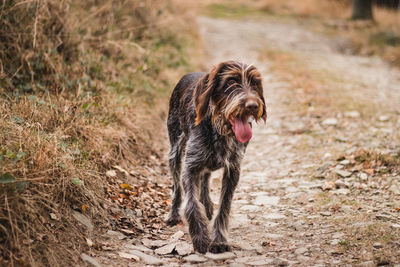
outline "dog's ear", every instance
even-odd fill
[[[210,73],[202,77],[198,82],[194,90],[194,101],[196,109],[196,118],[195,125],[198,125],[203,119],[206,115],[209,109],[210,102],[212,98],[216,93],[221,85],[224,74],[227,70],[231,69],[238,68],[239,63],[232,61],[228,61],[220,63],[212,69]]]
[[[264,123],[266,123],[267,117],[266,105],[265,100],[263,95],[260,96],[262,97],[260,97],[263,103],[263,108],[261,118],[263,119]]]
[[[195,125],[201,124],[200,123],[206,115],[208,110],[209,104],[211,98],[212,90],[213,88],[208,86],[209,74],[207,74],[204,76],[198,81],[194,90],[194,100],[196,112],[196,116]]]

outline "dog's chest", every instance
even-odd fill
[[[212,165],[217,165],[213,168],[219,169],[217,168],[228,167],[234,165],[239,164],[244,155],[246,145],[237,143],[231,138],[226,138],[222,139],[220,138],[214,141],[213,148],[213,152],[211,157],[211,161],[210,161]]]

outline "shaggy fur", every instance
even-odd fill
[[[184,214],[189,226],[189,230],[195,251],[202,253],[210,252],[221,253],[230,250],[227,239],[228,220],[233,194],[239,180],[240,172],[240,166],[248,141],[251,137],[251,122],[247,121],[253,117],[257,122],[261,119],[266,120],[266,110],[260,73],[255,67],[232,61],[220,63],[208,73],[191,73],[184,76],[175,87],[171,97],[167,124],[170,142],[169,163],[173,179],[172,206],[165,223],[169,225],[175,225],[181,220],[179,212],[182,201],[182,185],[184,193]],[[218,214],[215,217],[210,238],[208,226],[208,221],[212,219],[213,213],[213,205],[209,195],[209,181],[211,172],[221,168],[224,168]]]

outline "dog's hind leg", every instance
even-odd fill
[[[213,224],[212,241],[210,245],[210,252],[215,253],[222,253],[230,250],[230,246],[228,245],[226,235],[228,228],[229,215],[233,196],[234,192],[239,180],[240,172],[240,168],[237,167],[233,168],[225,167],[223,176],[221,193],[220,200],[220,204],[218,212]],[[239,164],[235,165],[239,167]]]
[[[210,220],[212,219],[213,213],[213,203],[210,198],[209,191],[209,183],[211,172],[207,172],[209,171],[205,172],[204,173],[200,179],[201,179],[201,184],[200,201],[204,206],[207,218]]]
[[[171,145],[169,156],[169,164],[171,172],[173,178],[172,199],[172,206],[170,211],[165,221],[169,226],[173,226],[177,224],[181,221],[179,211],[182,201],[182,189],[181,182],[180,178],[181,174],[182,154],[184,153],[186,143],[186,139],[183,133],[179,137],[178,141],[174,144]]]

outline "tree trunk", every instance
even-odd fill
[[[355,20],[373,20],[372,4],[372,0],[353,0],[353,6],[352,19]]]

